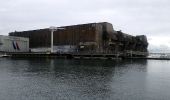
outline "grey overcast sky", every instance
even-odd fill
[[[121,30],[126,33],[133,35],[140,35],[142,34],[147,35],[150,45],[149,50],[153,52],[156,50],[164,52],[170,52],[170,33],[169,35],[170,29],[170,0],[0,0],[0,35],[8,35],[8,33],[16,30],[17,31],[31,30],[34,29],[46,28],[50,26],[61,26],[77,24],[96,22],[108,22],[112,23],[115,30]]]

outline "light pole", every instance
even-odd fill
[[[49,28],[51,32],[51,53],[55,52],[52,50],[54,50],[53,47],[54,49],[53,45],[54,37],[53,38],[54,31],[57,31],[59,29],[63,29],[65,28],[60,28],[52,26]]]

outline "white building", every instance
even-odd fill
[[[29,38],[18,37],[10,36],[4,36],[0,35],[0,52],[29,52]]]

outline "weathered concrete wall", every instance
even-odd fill
[[[104,22],[102,23],[93,23],[76,25],[68,26],[63,26],[64,30],[58,30],[54,32],[54,45],[57,46],[72,45],[77,47],[77,51],[79,52],[94,53],[105,53],[109,54],[114,53],[129,51],[134,51],[147,52],[148,43],[147,41],[147,37],[144,35],[138,36],[134,36],[126,34],[120,31],[115,31],[111,23]],[[8,34],[11,36],[15,36],[26,37],[30,38],[30,47],[33,48],[46,47],[50,47],[51,34],[49,29],[39,29],[41,30],[36,30],[20,32],[13,32]]]

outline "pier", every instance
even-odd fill
[[[20,58],[57,58],[72,59],[143,59],[158,60],[170,60],[170,57],[158,56],[160,57],[156,56],[149,56],[145,57],[146,53],[145,52],[141,53],[143,52],[137,52],[127,51],[125,52],[113,53],[109,54],[101,53],[94,53],[96,54],[90,53],[92,54],[88,53],[49,53],[51,52],[47,53],[44,52],[40,53],[6,53],[6,55],[9,55],[5,57]]]
[[[96,54],[98,53],[93,54],[87,53],[75,53],[71,54],[67,53],[69,54],[64,53],[66,54],[56,53],[6,53],[4,57],[20,58],[57,58],[72,59],[119,59],[117,60],[124,59],[142,59],[157,60],[170,60],[170,57],[164,56],[146,56],[148,57],[143,56],[147,54],[140,52],[139,52],[126,51],[126,52],[115,53],[109,54],[100,53]],[[161,55],[163,55],[162,53]]]

